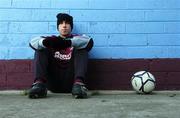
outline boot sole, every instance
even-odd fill
[[[77,94],[72,94],[75,99],[81,99],[89,97],[86,95],[88,94],[79,94],[81,95]]]
[[[31,94],[33,95],[29,95],[29,98],[34,99],[41,98],[45,98],[47,96],[45,95]]]
[[[29,96],[28,97],[32,99],[43,98],[47,97],[47,94],[29,94]]]

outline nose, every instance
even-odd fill
[[[65,28],[67,23],[63,22],[62,24],[63,28],[64,26]]]

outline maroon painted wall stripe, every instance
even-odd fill
[[[99,90],[132,90],[132,88],[130,82],[131,76],[136,72],[142,70],[146,70],[151,72],[155,77],[157,82],[156,89],[157,90],[180,90],[180,59],[117,59],[113,60],[107,59],[91,59],[93,60],[89,60],[89,63],[87,84],[89,89],[94,90],[98,89]],[[2,90],[19,89],[26,89],[30,87],[33,81],[34,75],[33,76],[34,69],[32,60],[0,60],[0,89]]]

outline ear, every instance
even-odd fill
[[[57,25],[57,29],[59,32],[59,25]]]

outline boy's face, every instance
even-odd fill
[[[65,21],[64,21],[60,23],[58,27],[58,30],[61,36],[65,37],[69,35],[70,33],[71,35],[71,25]]]

